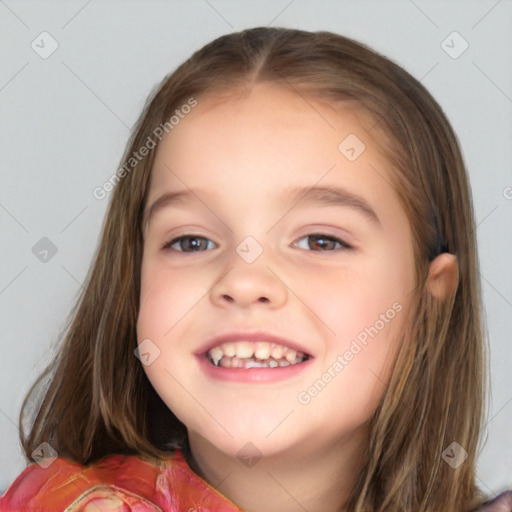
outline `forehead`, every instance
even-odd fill
[[[243,195],[270,197],[270,193],[293,185],[304,186],[335,184],[351,187],[355,193],[363,193],[368,198],[392,194],[389,163],[380,149],[382,143],[374,129],[376,122],[370,114],[353,102],[335,103],[305,95],[295,90],[270,84],[257,84],[243,94],[234,93],[198,98],[198,105],[160,142],[153,167],[147,205],[162,193],[170,190],[197,187],[211,190],[211,195],[226,194],[231,190]]]

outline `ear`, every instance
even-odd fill
[[[442,253],[435,258],[430,264],[427,286],[434,297],[441,299],[450,295],[456,291],[459,281],[459,270],[456,256],[448,253]]]

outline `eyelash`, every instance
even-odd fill
[[[312,237],[322,240],[328,240],[337,243],[341,246],[337,249],[333,249],[325,251],[311,251],[314,252],[334,252],[342,250],[351,250],[354,248],[344,241],[336,237],[326,235],[319,233],[312,233],[299,238],[299,240]],[[174,250],[178,252],[183,252],[188,254],[195,252],[205,252],[203,251],[184,251],[175,249],[171,249],[173,245],[185,239],[199,239],[206,240],[212,242],[208,238],[198,235],[182,235],[165,243],[162,249],[165,250]]]

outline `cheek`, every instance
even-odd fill
[[[352,269],[329,269],[321,272],[317,271],[312,275],[302,272],[296,288],[297,294],[316,316],[318,322],[324,326],[326,335],[330,338],[334,338],[338,349],[342,349],[346,341],[355,337],[376,323],[379,331],[390,331],[389,324],[399,324],[402,315],[395,314],[398,306],[392,307],[396,303],[404,308],[412,286],[411,274],[406,268],[388,259],[384,261],[360,261],[356,270]],[[385,330],[380,319],[389,312],[385,319]]]
[[[397,301],[393,302],[395,295],[382,292],[379,296],[374,289],[373,293],[345,296],[343,304],[337,303],[345,308],[332,309],[332,317],[327,319],[337,335],[331,335],[317,373],[309,382],[305,383],[298,398],[305,420],[314,423],[316,428],[324,430],[325,435],[336,435],[356,429],[369,420],[378,405],[387,386],[400,344],[399,328],[405,320],[405,309],[402,303]],[[319,418],[317,426],[315,418]]]
[[[204,293],[197,277],[190,275],[186,272],[171,271],[165,264],[142,264],[141,273],[141,290],[139,311],[137,321],[137,336],[140,353],[146,352],[150,354],[148,363],[143,365],[143,369],[156,392],[173,412],[179,411],[186,406],[187,398],[178,382],[183,380],[180,376],[180,370],[183,365],[180,352],[180,346],[178,342],[182,336],[182,329],[186,322],[181,322],[193,309]],[[179,377],[178,381],[173,378],[174,374]]]
[[[333,403],[343,402],[335,411],[328,413],[342,421],[350,411],[354,422],[364,421],[373,412],[388,382],[400,341],[400,331],[406,321],[406,313],[410,299],[409,295],[413,285],[413,266],[406,260],[400,261],[390,252],[382,258],[362,261],[357,270],[330,272],[309,281],[308,303],[321,319],[316,324],[328,327],[328,334],[317,380],[310,392],[305,388],[304,403],[310,399],[327,414]]]
[[[191,273],[191,272],[171,270],[163,264],[143,265],[141,273],[141,285],[140,302],[137,326],[138,338],[147,337],[155,339],[157,343],[169,334],[179,321],[191,311],[207,290],[205,286],[206,281],[200,272]]]

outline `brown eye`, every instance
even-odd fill
[[[207,244],[211,244],[214,245],[212,241],[204,237],[192,235],[186,235],[175,238],[164,245],[163,249],[167,249],[171,248],[174,250],[181,252],[200,252],[212,247]]]
[[[318,252],[334,251],[336,250],[351,249],[352,247],[344,241],[337,238],[320,234],[311,234],[299,239],[302,240],[307,240],[305,248],[304,245],[300,246],[300,241],[296,245],[301,248]]]

